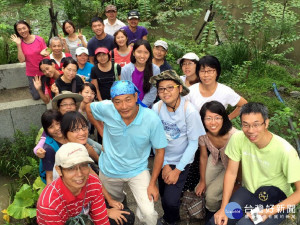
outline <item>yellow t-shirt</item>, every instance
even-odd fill
[[[281,189],[285,193],[288,198],[293,192],[290,184],[300,180],[300,162],[299,157],[295,149],[284,139],[274,134],[269,144],[264,148],[260,149],[247,138],[242,131],[240,131],[233,134],[226,148],[225,153],[232,161],[242,161],[242,172],[243,186],[248,190],[253,193],[261,186],[275,186]]]

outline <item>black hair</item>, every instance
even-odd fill
[[[63,23],[62,27],[63,33],[67,36],[70,34],[68,33],[67,32],[65,28],[65,26],[68,22],[73,28],[75,33],[76,28],[75,30],[75,26],[74,23],[70,20],[65,20]]]
[[[18,21],[14,24],[14,26],[15,34],[20,38],[22,38],[18,32],[17,30],[17,26],[20,24],[23,24],[27,26],[29,30],[29,34],[31,34],[32,33],[30,25],[25,21],[24,20],[20,20]]]
[[[197,64],[196,71],[198,77],[201,67],[203,68],[207,66],[212,68],[216,70],[217,74],[216,80],[217,82],[219,78],[221,73],[221,65],[219,61],[215,56],[208,55],[203,57],[202,57]]]
[[[93,17],[91,20],[91,27],[93,23],[99,21],[100,22],[104,25],[103,19],[100,17]]]
[[[47,110],[42,114],[41,119],[41,123],[43,128],[45,132],[48,136],[52,136],[48,133],[48,129],[52,124],[54,120],[58,122],[61,122],[62,118],[62,116],[60,112],[56,110],[50,109],[51,110]]]
[[[59,110],[60,106],[60,105],[63,100],[67,98],[70,98],[72,97],[66,97],[66,98],[60,99],[57,101],[57,106]],[[74,102],[76,105],[76,101],[75,98],[72,98]]]
[[[149,57],[146,63],[144,71],[143,87],[143,91],[144,93],[148,93],[150,91],[151,85],[149,81],[152,76],[153,76],[153,67],[152,60],[153,56],[152,53],[151,46],[147,40],[140,39],[135,42],[133,46],[133,50],[132,51],[130,61],[131,59],[131,63],[135,64],[136,63],[136,59],[134,55],[134,53],[139,46],[144,45],[145,47],[149,52]]]
[[[114,44],[118,50],[119,48],[119,47],[116,41],[116,36],[120,33],[122,33],[127,39],[126,44],[127,48],[129,44],[128,36],[126,32],[124,31],[126,30],[120,29],[119,30],[115,32],[113,36],[114,36]]]
[[[225,107],[220,102],[216,101],[209,101],[211,102],[206,102],[202,107],[200,111],[201,120],[202,120],[205,130],[208,131],[208,130],[204,122],[204,120],[207,110],[208,110],[213,113],[215,113],[223,117],[223,124],[218,134],[219,136],[223,136],[228,133],[231,129],[232,127],[232,123],[229,119],[228,115],[227,115]]]
[[[66,57],[62,59],[63,63],[63,66],[61,67],[66,68],[69,64],[73,64],[76,65],[78,71],[79,68],[78,63],[71,57]]]
[[[67,133],[72,130],[78,127],[78,125],[84,126],[88,126],[88,122],[84,116],[80,113],[77,111],[70,111],[72,112],[67,112],[67,113],[63,115],[61,122],[61,131],[65,138],[67,138]]]
[[[96,93],[96,88],[94,84],[88,82],[83,84],[82,84],[79,89],[79,92],[82,92],[85,88],[86,87],[90,87],[90,88],[96,95],[97,91]]]
[[[241,107],[240,114],[240,119],[242,122],[242,115],[245,114],[257,113],[261,114],[265,122],[269,118],[268,113],[268,109],[264,104],[257,102],[248,102],[250,103],[245,104]]]
[[[51,65],[52,67],[53,62],[55,64],[56,63],[54,59],[49,59],[45,58],[41,60],[39,64],[39,69],[41,72],[41,66],[45,64],[47,65]]]
[[[99,52],[95,55],[95,59],[97,59],[97,56],[101,53],[109,55],[108,56],[108,61],[106,62],[109,62],[111,58],[111,56],[108,51],[108,53]],[[99,62],[98,63],[100,62],[97,60],[95,60]],[[102,48],[107,48],[105,47],[104,47]]]

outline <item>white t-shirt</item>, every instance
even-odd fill
[[[211,96],[207,97],[203,97],[200,92],[199,87],[199,83],[197,83],[189,87],[190,91],[190,92],[185,98],[191,102],[195,107],[198,112],[200,112],[200,110],[205,103],[211,101],[218,101],[223,104],[226,109],[229,105],[234,106],[239,102],[241,97],[232,89],[224,84],[218,83],[216,84],[218,85],[215,92]]]
[[[121,28],[125,26],[126,26],[123,22],[117,19],[116,18],[116,22],[112,25],[108,22],[108,19],[105,19],[104,22],[105,27],[104,28],[104,32],[113,36],[115,32],[119,30]]]

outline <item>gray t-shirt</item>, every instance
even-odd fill
[[[77,36],[77,39],[73,41],[69,40],[69,38],[68,37],[64,38],[66,39],[66,42],[70,51],[70,55],[71,54],[73,59],[76,60],[76,49],[79,47],[84,47],[82,42]],[[86,44],[87,42],[86,37],[83,34],[83,39]]]

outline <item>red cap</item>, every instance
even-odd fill
[[[104,47],[100,47],[95,50],[95,55],[97,55],[99,53],[103,53],[108,54],[109,52],[110,51],[106,48]]]

